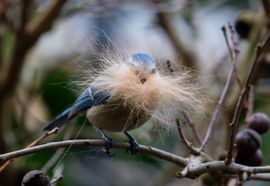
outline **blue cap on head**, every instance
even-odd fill
[[[136,53],[132,55],[132,60],[137,62],[144,63],[148,65],[153,65],[155,64],[155,60],[148,55],[149,54],[143,53]]]
[[[131,59],[130,62],[135,68],[137,70],[143,72],[147,72],[152,74],[156,72],[156,65],[155,60],[148,55],[149,54],[143,53],[136,53],[134,54],[133,54]]]

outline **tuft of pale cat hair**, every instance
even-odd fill
[[[131,59],[120,56],[111,57],[109,58],[103,57],[100,61],[102,62],[99,69],[88,73],[91,85],[98,87],[100,91],[109,91],[115,99],[120,99],[123,101],[118,104],[124,104],[125,106],[130,107],[133,112],[142,112],[149,116],[158,124],[170,127],[175,125],[175,119],[180,117],[183,113],[189,116],[196,114],[202,115],[205,111],[205,97],[202,88],[196,83],[194,83],[192,73],[187,70],[176,72],[166,73],[167,69],[161,68],[154,74],[150,74],[146,77],[146,81],[142,84],[140,81],[140,73],[135,73],[135,69],[127,61]]]

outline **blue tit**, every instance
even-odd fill
[[[67,122],[81,114],[85,114],[90,122],[99,129],[108,145],[107,153],[111,145],[111,138],[107,137],[104,131],[121,132],[125,134],[129,139],[131,146],[131,153],[136,152],[138,145],[134,138],[127,132],[141,126],[151,118],[157,123],[163,124],[163,126],[172,126],[176,118],[183,113],[203,113],[204,106],[202,103],[203,97],[199,87],[189,80],[193,77],[187,72],[174,73],[167,74],[158,69],[155,60],[147,54],[143,53],[137,53],[127,59],[115,58],[104,59],[103,69],[93,75],[89,73],[93,80],[81,94],[72,106],[66,110],[45,126],[42,130],[50,130],[56,127],[60,127]]]
[[[134,75],[126,78],[133,78],[131,82],[143,87],[150,75],[151,76],[157,76],[157,70],[155,60],[145,53],[135,53],[124,65],[124,67],[117,65],[112,66],[99,76],[93,81],[89,87],[84,90],[71,107],[67,109],[45,126],[42,130],[51,130],[56,127],[60,128],[64,124],[70,120],[82,114],[86,114],[89,121],[99,129],[102,132],[103,138],[107,141],[111,140],[105,135],[104,131],[121,132],[125,133],[130,140],[134,151],[137,146],[136,142],[128,132],[128,131],[142,126],[151,116],[151,115],[143,110],[130,106],[121,96],[123,95],[117,95],[119,92],[119,88],[108,86],[110,83],[114,84],[113,80],[120,81],[115,77],[110,77],[112,74],[107,77],[112,69],[118,68],[120,75],[122,70],[128,69],[129,73],[133,73]],[[115,76],[121,77],[116,72]],[[126,86],[133,86],[132,83]],[[125,88],[123,87],[123,92]]]

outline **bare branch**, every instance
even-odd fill
[[[21,33],[17,33],[14,46],[14,49],[10,59],[8,69],[5,69],[1,75],[3,75],[0,84],[0,106],[5,98],[13,92],[18,82],[22,68],[24,63],[24,59],[28,50],[33,46],[41,34],[47,31],[51,26],[53,22],[56,18],[61,8],[67,0],[56,0],[54,1],[50,1],[49,7],[40,18],[39,22],[35,23],[29,23],[26,27],[25,32]]]
[[[189,123],[189,125],[191,129],[194,134],[196,142],[200,145],[202,144],[202,141],[199,133],[195,125],[191,120]]]
[[[50,2],[49,6],[41,18],[38,22],[32,22],[28,24],[26,30],[28,37],[30,37],[34,40],[35,40],[43,33],[47,31],[51,28],[53,22],[58,15],[61,9],[66,2],[68,0],[56,0]]]
[[[228,165],[223,161],[213,161],[205,163],[204,163],[194,166],[192,166],[188,167],[186,175],[186,177],[195,178],[199,176],[204,173],[211,172],[221,171],[225,173],[236,174],[237,174],[240,172],[244,172],[250,174],[266,173],[270,173],[270,166],[264,166],[252,167],[239,164],[235,163],[232,163]]]
[[[233,63],[234,59],[239,52],[238,47],[237,41],[235,35],[235,31],[234,31],[232,26],[231,23],[228,23],[229,31],[230,29],[231,40],[233,44],[233,52],[232,52],[231,47],[227,44],[229,42],[227,41],[226,42],[229,52],[230,50],[232,53],[231,54],[231,60]],[[237,73],[236,62],[234,65],[234,73],[236,80],[237,83],[241,90],[242,86],[242,85],[238,72]],[[225,39],[226,40],[228,40],[227,34],[226,31],[227,30],[223,31]]]
[[[224,101],[228,91],[228,89],[233,78],[233,74],[235,70],[235,63],[236,65],[238,51],[235,49],[232,53],[232,62],[231,64],[229,73],[223,90],[218,102],[215,109],[209,124],[206,135],[204,139],[200,148],[200,151],[202,151],[207,144],[211,136],[212,132],[212,131],[216,122],[217,116],[221,109],[221,107]],[[224,34],[226,43],[227,43],[227,36],[225,27],[223,25],[222,30]],[[231,50],[232,49],[228,50],[231,51]],[[234,41],[234,38],[233,39]],[[229,48],[229,45],[228,46]]]
[[[27,148],[3,154],[0,155],[0,164],[2,164],[11,159],[21,157],[30,154],[47,150],[51,149],[55,149],[67,147],[88,146],[103,147],[107,146],[104,140],[90,139],[83,139],[81,140],[68,140],[56,142],[52,142],[45,144]],[[150,146],[139,145],[138,152],[143,152],[161,159],[166,160],[177,165],[182,166],[186,166],[189,162],[184,158],[170,153]],[[116,148],[126,149],[130,148],[130,144],[128,143],[114,143],[111,147]]]
[[[28,24],[23,32],[16,32],[15,40],[10,58],[6,63],[5,68],[0,68],[0,143],[1,149],[0,147],[0,152],[5,152],[6,146],[4,138],[3,140],[4,133],[4,129],[1,122],[3,117],[4,104],[7,97],[13,95],[16,87],[20,81],[20,77],[24,64],[26,55],[29,50],[36,42],[42,33],[46,32],[52,25],[57,16],[60,11],[66,0],[55,0],[50,2],[48,7],[40,18],[40,21],[35,24],[35,26],[28,26]],[[33,23],[28,23],[31,25]]]
[[[223,32],[223,36],[224,36],[227,48],[229,52],[230,59],[233,60],[233,52],[230,46],[230,45],[227,33],[226,26],[223,25],[221,28],[222,32]]]
[[[255,58],[254,58],[252,66],[250,68],[247,79],[245,83],[243,89],[242,87],[241,93],[238,99],[238,100],[233,117],[231,124],[230,122],[229,133],[229,140],[228,153],[225,161],[228,165],[229,164],[231,163],[233,159],[234,145],[234,140],[238,122],[243,106],[244,101],[247,97],[247,93],[248,93],[250,88],[252,79],[254,75],[255,70],[257,67],[259,60],[259,59],[265,48],[269,45],[270,39],[270,34],[269,34],[261,45],[257,45]]]
[[[178,130],[179,135],[184,145],[190,150],[191,154],[196,155],[196,156],[199,155],[200,155],[200,154],[199,150],[195,148],[191,142],[187,139],[183,133],[180,123],[179,118],[178,120],[177,118],[176,123]]]
[[[251,167],[235,163],[232,163],[228,165],[223,161],[213,161],[205,163],[199,163],[195,164],[184,158],[156,148],[149,146],[139,145],[138,151],[148,154],[167,161],[182,167],[186,167],[184,173],[185,171],[184,177],[195,178],[199,176],[204,173],[211,172],[221,171],[225,173],[236,174],[240,172],[244,172],[250,174],[266,173],[270,173],[270,166]],[[80,146],[96,146],[94,147],[106,146],[106,144],[103,140],[91,139],[92,140],[86,139],[82,139],[80,140],[69,140],[57,142],[52,142],[45,144],[27,148],[0,155],[0,159],[1,163],[3,163],[11,159],[12,159],[28,155],[34,153],[52,149],[57,149],[71,146],[75,147]],[[130,144],[126,143],[114,143],[112,148],[118,148],[125,149],[130,148]]]
[[[194,123],[188,116],[185,112],[182,112],[182,116],[185,121],[187,122],[191,129],[194,135],[196,141],[200,146],[202,143],[201,137]]]
[[[254,86],[251,85],[249,89],[249,92],[247,94],[247,100],[246,105],[247,111],[245,119],[247,121],[250,116],[251,116],[253,112],[254,102]]]

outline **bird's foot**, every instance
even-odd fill
[[[102,137],[106,144],[105,149],[104,147],[104,151],[109,157],[113,157],[115,155],[112,151],[111,153],[111,149],[113,144],[113,139],[107,136],[102,129],[99,128],[100,134],[101,132]]]
[[[115,153],[111,152],[112,144],[113,141],[112,138],[108,137],[107,138],[103,138],[106,144],[106,148],[105,146],[104,151],[109,157],[111,157],[115,156]]]
[[[125,132],[125,135],[129,138],[130,148],[128,149],[126,149],[126,153],[129,154],[136,154],[138,151],[139,145],[137,141],[127,132]]]

